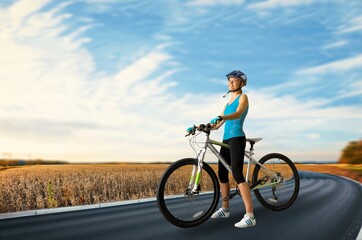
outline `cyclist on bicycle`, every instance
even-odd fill
[[[230,149],[222,147],[219,152],[227,162],[231,165],[233,177],[237,183],[245,206],[246,212],[242,220],[236,223],[234,227],[243,228],[250,227],[256,225],[256,220],[253,213],[253,206],[250,189],[243,175],[244,151],[245,153],[246,139],[243,129],[243,123],[248,112],[248,100],[247,95],[243,94],[242,89],[247,83],[247,78],[245,74],[238,70],[234,70],[226,75],[228,82],[228,95],[230,92],[230,98],[229,102],[225,107],[221,115],[211,120],[210,123],[214,124],[213,129],[216,130],[225,123],[223,142],[229,145]],[[213,218],[226,218],[230,216],[229,207],[229,201],[230,187],[228,174],[228,170],[219,161],[218,172],[219,179],[221,183],[222,203],[222,207],[211,216]]]

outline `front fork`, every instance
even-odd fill
[[[202,171],[204,157],[206,152],[206,148],[200,148],[197,154],[197,159],[198,164],[193,166],[192,172],[191,174],[189,183],[187,191],[186,190],[187,195],[192,194],[190,195],[197,194],[198,194],[201,189],[200,186]]]

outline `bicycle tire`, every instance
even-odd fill
[[[212,168],[207,163],[203,163],[200,187],[200,194],[191,196],[186,196],[185,192],[185,188],[187,188],[190,178],[189,172],[191,168],[198,165],[197,159],[189,158],[178,160],[178,161],[170,165],[161,178],[157,190],[157,202],[161,213],[170,223],[176,226],[184,228],[188,228],[197,226],[205,222],[212,214],[215,210],[218,204],[220,193],[220,188],[217,176]],[[182,175],[185,171],[188,175]]]
[[[280,211],[284,210],[288,208],[294,203],[298,196],[300,183],[299,176],[297,169],[294,164],[289,158],[284,155],[277,153],[271,153],[262,157],[259,161],[260,164],[264,165],[268,164],[267,168],[272,171],[279,172],[283,179],[281,183],[275,185],[275,190],[273,194],[273,187],[267,187],[253,190],[255,195],[257,199],[262,205],[268,209],[275,211]],[[252,182],[255,183],[264,176],[260,166],[256,164],[254,171],[253,170]],[[273,180],[268,179],[269,183]]]

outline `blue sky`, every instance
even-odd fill
[[[0,1],[0,150],[4,157],[32,159],[37,158],[76,161],[173,161],[183,157],[192,157],[193,153],[184,137],[185,129],[193,124],[205,122],[220,114],[228,99],[221,98],[227,90],[225,74],[235,69],[243,70],[248,77],[248,84],[244,90],[250,101],[249,113],[244,126],[247,137],[264,137],[257,147],[259,157],[268,152],[283,152],[295,161],[314,160],[323,162],[338,159],[340,152],[349,141],[362,139],[362,2],[357,0],[350,1],[290,0],[247,1],[243,0],[138,1],[88,0],[66,1],[52,0],[20,0],[16,1]],[[221,139],[222,129],[212,135],[216,139]]]

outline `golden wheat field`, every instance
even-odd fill
[[[144,164],[91,164],[87,165],[40,165],[17,167],[0,171],[0,213],[39,209],[48,208],[61,207],[107,202],[154,197],[156,192],[158,180],[168,165],[156,164],[152,165]]]
[[[66,164],[64,165],[38,165],[4,168],[0,168],[0,213],[12,212],[50,208],[92,204],[155,197],[158,181],[169,164]],[[361,182],[362,178],[361,173],[362,165],[357,165],[358,171],[350,171],[348,166],[308,165],[296,164],[298,170],[314,171],[346,176]],[[218,165],[210,165],[216,170]],[[183,175],[179,178],[185,178]]]

